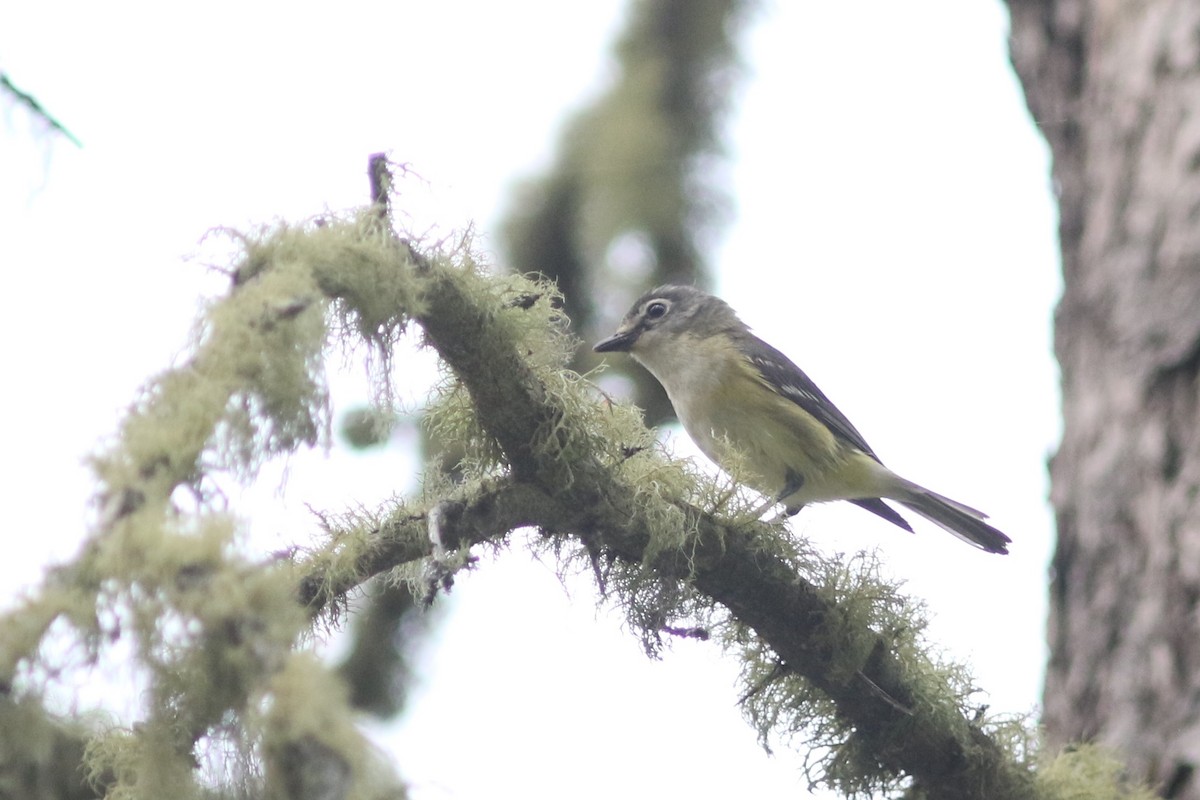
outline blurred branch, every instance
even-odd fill
[[[412,675],[410,664],[416,645],[423,640],[432,616],[427,608],[420,604],[408,585],[392,585],[383,580],[376,580],[367,595],[367,606],[354,616],[350,650],[338,669],[349,688],[351,705],[381,718],[392,718],[404,708]]]
[[[737,83],[737,34],[758,3],[754,0],[637,0],[628,4],[627,21],[614,50],[615,74],[610,89],[565,124],[550,171],[527,181],[514,193],[503,229],[508,261],[513,268],[541,273],[554,280],[563,295],[567,313],[580,336],[593,339],[604,332],[598,327],[649,287],[665,283],[705,285],[711,282],[710,246],[729,205],[721,172],[721,129]],[[614,367],[636,385],[635,399],[652,425],[675,416],[660,386],[644,373]],[[573,367],[584,373],[598,362],[586,348],[577,354]],[[617,260],[637,263],[613,264],[613,245],[621,240],[629,245]]]
[[[30,94],[21,90],[13,84],[6,74],[0,72],[0,88],[8,91],[16,100],[27,108],[36,117],[42,120],[53,129],[56,130],[78,147],[82,147],[81,142],[61,123],[47,111],[43,107],[37,99]]]

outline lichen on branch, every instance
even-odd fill
[[[348,594],[374,576],[422,575],[421,566],[436,565],[433,593],[479,544],[503,546],[513,529],[533,528],[533,540],[570,568],[592,574],[606,599],[620,606],[652,655],[676,634],[714,638],[745,665],[744,707],[765,740],[778,732],[818,744],[813,776],[850,794],[910,788],[929,798],[1068,797],[1042,790],[1024,725],[976,718],[969,675],[928,655],[922,613],[877,574],[870,560],[823,556],[790,535],[781,521],[763,522],[746,513],[754,500],[666,455],[634,409],[614,402],[565,365],[575,345],[554,287],[533,278],[491,273],[462,241],[449,249],[425,248],[395,235],[378,203],[362,212],[244,235],[228,292],[206,306],[187,357],[152,380],[128,412],[112,445],[94,459],[100,499],[97,521],[78,557],[57,569],[41,590],[0,622],[0,712],[29,705],[54,678],[43,647],[56,620],[72,631],[90,658],[126,641],[150,683],[140,724],[88,735],[87,766],[98,790],[118,797],[201,796],[206,787],[194,760],[204,741],[234,727],[266,761],[244,779],[276,796],[333,789],[333,796],[369,797],[396,792],[395,778],[373,761],[329,670],[313,660],[302,643],[317,615],[334,622]],[[324,546],[287,557],[256,561],[237,544],[238,521],[221,508],[210,488],[219,472],[249,481],[264,459],[321,443],[329,435],[324,356],[334,344],[366,344],[387,356],[410,324],[418,326],[447,369],[428,423],[461,451],[457,483],[431,473],[420,495],[375,508],[323,514]],[[378,390],[387,403],[387,369]]]

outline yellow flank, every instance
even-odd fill
[[[752,488],[774,498],[785,488],[789,472],[805,479],[799,491],[785,499],[789,505],[844,499],[887,496],[895,487],[895,476],[880,464],[843,441],[794,402],[776,392],[727,339],[712,338],[700,340],[686,335],[679,342],[689,352],[657,353],[667,358],[639,358],[664,385],[687,433],[707,456]],[[635,347],[634,356],[642,356]]]

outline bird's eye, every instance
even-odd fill
[[[663,301],[653,301],[646,307],[645,316],[649,319],[658,319],[665,315],[668,309],[667,303]]]

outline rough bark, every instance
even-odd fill
[[[1194,765],[1200,762],[1200,505],[1200,409],[1197,375],[1200,359],[1200,5],[1186,0],[1010,0],[1013,62],[1024,85],[1030,109],[1051,145],[1060,203],[1064,293],[1057,312],[1055,345],[1062,372],[1064,436],[1050,469],[1059,540],[1053,561],[1049,629],[1051,652],[1045,687],[1044,720],[1053,741],[1094,740],[1119,748],[1137,773],[1158,784],[1164,796],[1200,799],[1200,781],[1190,780]]]

